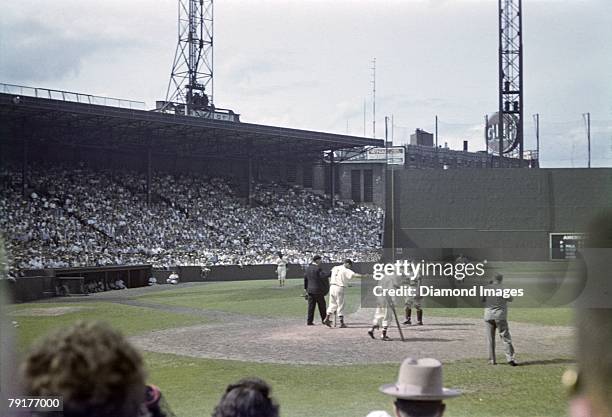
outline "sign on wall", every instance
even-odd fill
[[[395,146],[397,147],[379,148],[372,148],[368,150],[366,156],[366,160],[371,161],[377,161],[382,162],[387,161],[387,165],[405,165],[405,148],[401,146]]]
[[[485,127],[485,135],[487,143],[487,148],[489,153],[497,155],[500,155],[499,144],[500,129],[501,119],[499,113],[495,113],[488,119],[488,123]],[[517,118],[513,115],[505,113],[503,127],[504,132],[503,147],[502,151],[504,154],[512,150],[516,142],[518,129],[517,124]]]

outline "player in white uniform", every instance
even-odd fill
[[[392,297],[385,297],[381,296],[377,298],[377,306],[374,315],[372,326],[368,332],[368,335],[373,339],[375,339],[375,330],[382,328],[382,333],[381,340],[388,341],[392,339],[387,334],[389,324],[393,317],[393,313],[388,301],[390,301],[397,305],[397,300]],[[379,281],[379,285],[384,289],[396,289],[400,287],[402,282],[402,277],[395,275],[386,275]]]
[[[281,287],[285,286],[286,275],[287,271],[287,261],[283,259],[283,254],[279,252],[277,262],[276,261],[277,266],[276,270],[278,278],[279,283],[279,287]]]
[[[179,276],[177,272],[176,271],[172,271],[172,272],[166,281],[167,283],[175,285],[179,283]]]
[[[350,259],[346,259],[343,264],[333,267],[331,271],[330,284],[330,291],[327,315],[323,323],[329,326],[331,323],[331,318],[334,313],[337,313],[340,321],[340,327],[344,328],[348,327],[344,321],[345,292],[345,288],[348,287],[348,281],[353,278],[363,278],[367,275],[356,274],[351,268],[353,263]]]

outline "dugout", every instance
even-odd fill
[[[88,267],[66,268],[59,268],[53,269],[53,274],[57,279],[82,277],[84,285],[95,282],[102,282],[105,290],[109,290],[112,283],[119,279],[123,280],[127,288],[141,287],[148,284],[148,279],[151,275],[152,267],[149,265],[124,265],[122,266]]]
[[[127,288],[146,286],[153,270],[150,265],[125,265],[121,266],[87,267],[65,268],[52,268],[41,270],[21,270],[21,276],[12,281],[2,280],[6,290],[11,293],[11,298],[17,302],[24,302],[59,296],[63,290],[67,290],[67,295],[82,295],[87,292],[86,288],[88,284],[101,282],[105,291],[111,289],[111,284],[120,278],[124,281]]]

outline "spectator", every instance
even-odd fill
[[[2,238],[0,236],[0,287],[5,287],[0,289],[0,333],[1,337],[0,350],[0,415],[5,416],[11,416],[15,414],[14,410],[8,410],[8,398],[13,397],[18,397],[21,392],[16,384],[17,379],[17,371],[14,366],[17,354],[17,350],[15,346],[15,327],[19,326],[14,320],[11,326],[10,316],[6,310],[6,305],[10,301],[6,289],[7,282],[4,282],[7,266],[4,251],[4,246]]]
[[[612,309],[579,309],[576,314],[577,336],[577,355],[579,372],[572,370],[565,373],[563,382],[573,390],[573,395],[570,402],[570,417],[607,417],[612,415],[612,356],[610,347],[612,343]]]
[[[159,409],[160,399],[158,395],[151,395],[145,384],[145,373],[141,356],[128,342],[125,338],[105,324],[81,321],[48,336],[28,354],[22,366],[25,389],[27,394],[37,396],[63,396],[63,417],[137,417],[149,404],[152,409]],[[165,411],[161,416],[172,416],[171,411]]]
[[[573,394],[570,403],[570,417],[607,417],[612,415],[612,336],[612,301],[609,295],[611,286],[609,277],[612,266],[612,211],[599,216],[591,223],[585,244],[586,274],[585,278],[591,287],[599,290],[600,294],[587,294],[586,298],[578,301],[576,312],[576,331],[578,371],[571,370],[565,373],[563,379],[564,384],[572,389]]]
[[[406,358],[401,365],[397,382],[381,386],[380,391],[385,394],[394,397],[394,409],[397,417],[440,417],[444,414],[445,408],[444,399],[451,398],[461,395],[461,391],[445,388],[442,384],[442,365],[438,360],[430,358],[418,359]],[[376,411],[369,414],[369,416],[389,416],[384,412]]]
[[[219,403],[215,408],[212,415],[214,417],[279,417],[279,407],[276,403],[270,396],[271,389],[267,383],[260,379],[256,378],[247,378],[240,381],[227,387]]]

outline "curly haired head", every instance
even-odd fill
[[[215,417],[279,417],[279,407],[270,396],[270,387],[266,382],[258,378],[247,378],[228,386],[218,405],[216,406],[212,416]]]
[[[75,324],[47,336],[28,354],[22,367],[25,387],[29,394],[39,396],[54,395],[63,397],[65,417],[132,417],[136,415],[144,399],[145,385],[145,375],[142,358],[120,333],[103,323],[79,321]]]

